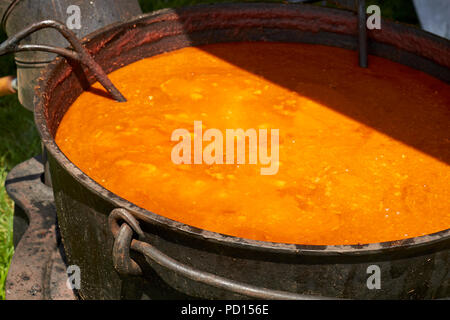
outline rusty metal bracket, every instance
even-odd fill
[[[88,67],[102,85],[111,95],[114,99],[120,102],[124,102],[127,100],[114,85],[100,66],[83,46],[75,34],[62,23],[58,21],[50,20],[47,20],[32,24],[9,38],[0,45],[0,55],[17,52],[28,51],[40,51],[56,53],[67,58],[77,61]],[[74,50],[45,45],[23,44],[24,45],[19,44],[20,41],[31,34],[37,31],[46,28],[53,28],[60,32],[70,43]]]
[[[18,165],[8,174],[5,185],[8,195],[15,201],[14,234],[15,250],[6,280],[5,287],[7,300],[73,300],[77,298],[75,292],[67,288],[66,283],[68,276],[66,272],[67,267],[64,258],[63,249],[58,236],[56,222],[56,211],[52,189],[44,184],[41,180],[44,170],[42,158],[34,157]]]
[[[141,269],[134,260],[130,259],[129,250],[131,249],[144,255],[145,259],[148,263],[154,262],[180,275],[195,281],[219,288],[231,291],[235,293],[257,299],[280,300],[333,300],[338,299],[325,297],[299,294],[288,292],[263,288],[243,283],[212,274],[207,272],[201,271],[179,262],[166,255],[153,246],[142,240],[146,237],[139,225],[139,223],[133,215],[123,208],[113,209],[108,219],[111,231],[115,238],[113,249],[113,260],[114,266],[119,273],[123,275],[138,275],[142,274]],[[137,233],[140,240],[132,239],[133,230]],[[123,221],[120,228],[118,224],[119,219]]]

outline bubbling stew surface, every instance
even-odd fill
[[[262,43],[231,43],[186,48],[145,59],[124,67],[110,74],[111,79],[128,100],[125,104],[112,101],[98,83],[79,97],[64,116],[57,132],[56,141],[63,153],[85,173],[105,188],[145,209],[177,221],[203,229],[250,239],[299,244],[331,245],[371,243],[403,239],[441,231],[450,228],[450,94],[449,85],[421,72],[375,56],[369,56],[369,69],[358,68],[356,52],[314,44]],[[172,148],[179,143],[170,139],[174,130],[183,128],[191,132],[192,142],[196,138],[193,133],[194,121],[201,121],[204,131],[214,127],[225,134],[226,129],[279,129],[279,152],[278,173],[271,175],[261,175],[262,164],[174,164],[171,159]],[[203,142],[203,149],[211,142]]]

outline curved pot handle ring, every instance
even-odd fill
[[[111,95],[114,99],[120,102],[126,102],[125,98],[110,80],[104,71],[83,46],[75,34],[62,23],[54,20],[45,20],[40,22],[34,23],[15,34],[0,44],[0,56],[5,54],[26,51],[41,51],[55,53],[65,57],[79,62],[88,67],[102,85]],[[70,43],[74,50],[45,45],[27,44],[19,44],[20,41],[29,35],[41,29],[45,29],[46,28],[51,28],[55,29],[65,37]]]
[[[130,258],[129,249],[142,253],[148,263],[154,262],[174,272],[192,280],[200,282],[204,284],[223,289],[228,290],[234,293],[257,299],[282,300],[320,300],[329,299],[333,300],[339,298],[333,298],[310,295],[305,295],[282,291],[263,288],[239,282],[199,270],[179,262],[166,255],[151,245],[146,242],[132,238],[134,232],[138,233],[139,239],[144,239],[145,235],[134,216],[124,209],[120,208],[113,210],[108,218],[108,222],[115,239],[113,249],[113,262],[114,266],[119,273],[125,275],[141,275],[142,271],[138,264]],[[123,222],[119,227],[119,221]]]

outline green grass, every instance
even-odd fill
[[[37,132],[34,126],[32,113],[20,106],[16,96],[8,96],[0,98],[0,300],[4,299],[4,283],[13,252],[12,232],[13,203],[8,197],[4,187],[4,183],[7,173],[17,164],[39,153],[41,148]],[[417,24],[417,18],[411,0],[369,0],[368,3],[381,5],[382,16],[407,23]],[[202,3],[225,2],[214,0],[139,0],[143,11],[147,12],[168,7],[177,7]],[[0,57],[0,77],[16,73],[12,56]],[[0,42],[4,41],[5,36],[0,30]],[[280,0],[267,0],[264,2],[283,2]],[[239,2],[236,0],[230,0],[228,2]]]
[[[0,164],[0,233],[0,300],[4,298],[4,284],[6,277],[8,269],[9,264],[13,254],[12,237],[12,202],[7,196],[3,186],[7,171],[3,164]]]

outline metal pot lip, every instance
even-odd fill
[[[45,106],[43,96],[47,95],[45,91],[47,87],[46,79],[52,77],[56,71],[56,67],[65,62],[63,58],[57,57],[42,73],[36,88],[35,103],[35,123],[46,149],[57,162],[79,183],[114,206],[126,209],[133,213],[137,218],[147,223],[154,224],[191,237],[226,246],[265,252],[282,253],[300,255],[335,256],[359,256],[384,254],[392,252],[410,252],[417,249],[440,245],[450,241],[450,228],[430,234],[399,240],[365,244],[343,245],[307,245],[262,241],[227,235],[194,227],[165,217],[140,207],[108,190],[96,182],[71,162],[59,148],[51,134],[47,125]],[[96,31],[83,39],[83,43],[87,44],[91,39],[100,37],[106,32],[121,27],[134,24],[154,16],[174,13],[174,9],[164,9],[141,15],[130,21],[112,24]],[[241,4],[214,4],[212,5],[200,5],[194,7],[221,7],[225,6],[239,8]],[[259,8],[264,4],[246,3],[245,6]],[[269,4],[278,7],[287,7],[283,4]],[[331,10],[328,8],[317,8],[313,10]],[[331,9],[335,14],[337,9]]]

